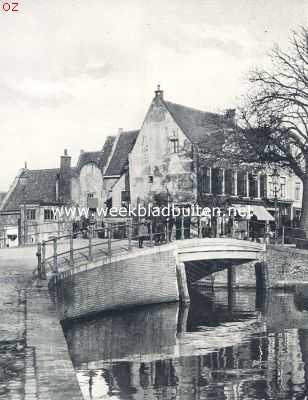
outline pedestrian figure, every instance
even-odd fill
[[[190,239],[190,235],[191,221],[191,217],[189,216],[184,216],[184,222],[183,220],[184,228],[184,239]]]
[[[168,227],[169,233],[168,231],[169,237],[169,243],[172,239],[172,233],[174,222],[174,218],[171,216],[170,215],[167,221]]]
[[[139,248],[143,248],[143,241],[147,238],[148,234],[148,230],[146,222],[144,218],[140,221],[140,222],[138,226],[138,234]]]
[[[255,240],[257,232],[257,225],[258,219],[256,215],[254,214],[253,214],[250,219],[250,226],[249,224],[250,230],[250,236],[253,242]]]
[[[182,217],[181,215],[176,217],[176,240],[181,240],[182,221]]]

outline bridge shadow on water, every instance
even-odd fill
[[[252,290],[204,289],[191,289],[191,306],[181,307],[177,304],[156,305],[99,315],[89,318],[64,322],[63,326],[70,352],[85,399],[117,398],[122,399],[193,399],[304,399],[308,391],[308,299],[305,290],[299,289],[294,292],[271,290],[266,294]]]

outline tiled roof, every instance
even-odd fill
[[[196,144],[200,142],[204,137],[206,135],[213,133],[221,128],[226,125],[226,120],[223,115],[199,110],[192,108],[167,101],[164,101],[164,103],[171,114],[177,123],[192,143]]]
[[[25,201],[27,203],[37,202],[44,203],[56,203],[56,183],[57,177],[59,173],[59,169],[42,169],[40,170],[26,170],[22,173],[28,178],[27,184],[25,189],[21,184],[20,179],[15,187],[4,205],[3,210],[14,210],[19,209],[20,205]]]
[[[104,165],[105,166],[109,156],[112,149],[113,141],[114,143],[115,137],[113,136],[108,136],[102,149],[103,150],[97,151],[85,151],[80,154],[79,159],[77,165],[77,169],[81,169],[85,164],[92,163],[96,163],[99,168],[103,169]]]
[[[125,166],[127,165],[128,161],[128,155],[132,149],[135,143],[139,130],[134,130],[132,131],[124,131],[120,133],[116,143],[116,145],[110,161],[105,172],[105,176],[110,176],[121,175]]]
[[[0,207],[3,200],[6,195],[6,193],[4,192],[0,192]]]

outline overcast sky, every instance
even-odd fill
[[[307,25],[308,4],[306,0],[131,0],[20,0],[19,12],[10,14],[0,11],[0,136],[0,190],[7,190],[18,170],[26,160],[31,169],[58,167],[60,155],[66,147],[76,163],[80,150],[97,150],[101,148],[107,135],[116,134],[119,128],[132,129],[140,127],[146,111],[152,99],[155,86],[160,83],[168,100],[210,111],[217,111],[236,106],[245,90],[245,74],[252,67],[266,63],[265,55],[275,42],[286,46],[290,31],[301,25]]]

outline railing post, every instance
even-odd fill
[[[58,273],[58,269],[57,254],[57,238],[54,238],[53,241],[53,272],[57,274]]]
[[[285,239],[285,228],[286,227],[282,226],[282,244],[284,247]]]
[[[169,220],[167,220],[166,223],[166,241],[168,244],[170,240],[169,239]]]
[[[219,228],[220,220],[219,215],[217,215],[216,218],[216,238],[217,238],[219,237],[220,227]]]
[[[42,243],[42,279],[46,279],[46,261],[45,263],[46,257],[46,244],[44,240]]]
[[[181,240],[185,239],[184,238],[184,217],[185,216],[181,215]]]
[[[128,226],[128,250],[130,251],[132,248],[132,229],[133,229],[132,225],[132,221],[130,220],[129,219]]]
[[[92,229],[91,225],[88,229],[88,260],[91,261],[92,261],[93,257],[92,250]]]
[[[70,262],[69,260],[70,267],[73,267],[74,265],[74,257],[73,240],[73,229],[71,230],[70,239]]]
[[[111,228],[109,228],[108,231],[108,256],[111,257],[111,250],[112,252],[111,243],[111,239],[112,235],[111,232]]]
[[[150,224],[150,233],[149,231],[150,237],[150,245],[152,248],[153,244],[153,224],[152,219],[149,224]]]
[[[36,252],[38,262],[37,266],[38,280],[41,280],[42,276],[42,270],[41,255],[42,257],[41,249],[41,245],[40,241],[37,245],[37,254]]]

